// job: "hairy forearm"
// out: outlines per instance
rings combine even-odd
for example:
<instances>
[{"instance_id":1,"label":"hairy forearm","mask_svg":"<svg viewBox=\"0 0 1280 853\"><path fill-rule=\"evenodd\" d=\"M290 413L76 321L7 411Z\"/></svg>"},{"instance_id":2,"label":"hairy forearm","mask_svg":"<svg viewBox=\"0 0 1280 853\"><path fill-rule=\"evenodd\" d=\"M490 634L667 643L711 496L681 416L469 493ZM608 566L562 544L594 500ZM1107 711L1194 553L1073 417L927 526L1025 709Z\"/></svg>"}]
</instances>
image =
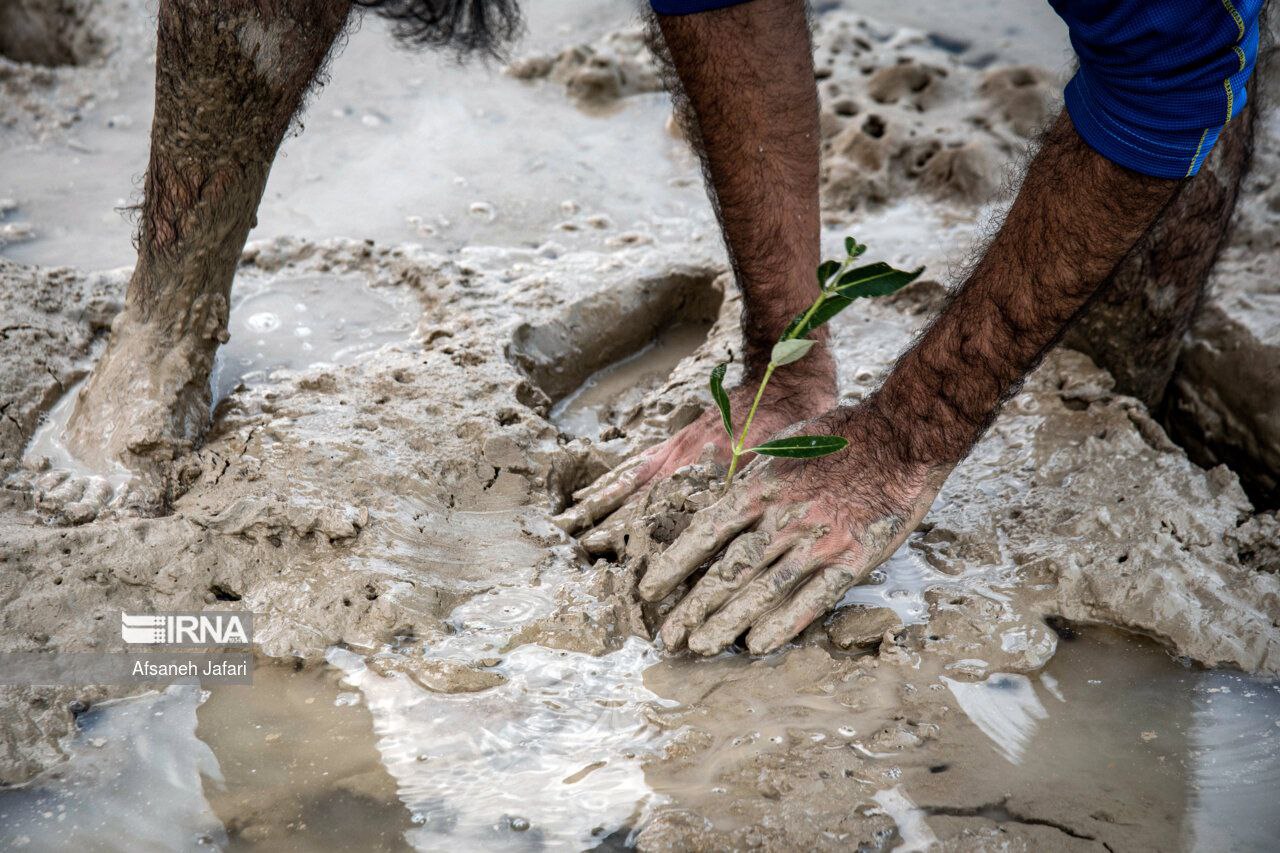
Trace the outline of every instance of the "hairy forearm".
<instances>
[{"instance_id":1,"label":"hairy forearm","mask_svg":"<svg viewBox=\"0 0 1280 853\"><path fill-rule=\"evenodd\" d=\"M819 291L814 272L819 260L818 170L819 166L818 104L805 6L792 0L759 0L735 7L689 16L657 17L671 68L679 78L670 82L687 135L698 150L737 280L744 296L744 355L748 371L764 369L771 347L791 320L811 303ZM834 364L824 352L810 366L824 365L834 377Z\"/></svg>"},{"instance_id":2,"label":"hairy forearm","mask_svg":"<svg viewBox=\"0 0 1280 853\"><path fill-rule=\"evenodd\" d=\"M1046 135L1005 222L969 278L940 315L899 362L871 401L872 408L884 419L907 461L928 466L949 466L961 460L991 422L1002 401L1014 392L1178 191L1179 182L1143 176L1114 165L1084 144L1064 112Z\"/></svg>"}]
</instances>

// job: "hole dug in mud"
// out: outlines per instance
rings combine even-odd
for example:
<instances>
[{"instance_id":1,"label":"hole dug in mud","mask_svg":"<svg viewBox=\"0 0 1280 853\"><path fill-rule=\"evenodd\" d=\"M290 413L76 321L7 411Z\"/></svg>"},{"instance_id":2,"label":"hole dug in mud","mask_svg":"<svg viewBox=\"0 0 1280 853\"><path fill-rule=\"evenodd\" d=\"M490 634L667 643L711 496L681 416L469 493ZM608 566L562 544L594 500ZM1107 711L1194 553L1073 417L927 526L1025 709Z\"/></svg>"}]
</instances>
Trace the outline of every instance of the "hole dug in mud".
<instances>
[{"instance_id":1,"label":"hole dug in mud","mask_svg":"<svg viewBox=\"0 0 1280 853\"><path fill-rule=\"evenodd\" d=\"M562 318L539 326L525 325L517 329L507 355L551 401L550 420L565 434L595 439L606 438L624 428L647 393L661 386L680 362L692 354L704 342L719 313L724 296L723 282L710 274L690 274L641 281L625 291L601 291L571 305Z\"/></svg>"},{"instance_id":2,"label":"hole dug in mud","mask_svg":"<svg viewBox=\"0 0 1280 853\"><path fill-rule=\"evenodd\" d=\"M86 64L102 52L102 40L88 23L95 4L87 0L4 0L0 5L0 56L16 62L51 67Z\"/></svg>"}]
</instances>

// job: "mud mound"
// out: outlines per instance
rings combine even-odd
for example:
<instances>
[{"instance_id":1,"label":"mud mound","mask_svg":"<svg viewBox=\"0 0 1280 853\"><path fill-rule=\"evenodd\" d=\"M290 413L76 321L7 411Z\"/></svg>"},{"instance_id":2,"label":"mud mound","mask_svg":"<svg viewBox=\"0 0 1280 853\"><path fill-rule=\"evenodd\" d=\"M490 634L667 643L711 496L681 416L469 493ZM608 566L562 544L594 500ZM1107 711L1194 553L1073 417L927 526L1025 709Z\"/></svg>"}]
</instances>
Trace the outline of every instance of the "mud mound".
<instances>
[{"instance_id":1,"label":"mud mound","mask_svg":"<svg viewBox=\"0 0 1280 853\"><path fill-rule=\"evenodd\" d=\"M535 53L521 57L508 66L507 73L518 79L527 80L545 79L564 86L568 96L584 108L598 108L613 104L623 98L638 94L664 91L655 59L646 46L642 29L637 27L610 33L595 43L570 46L555 54Z\"/></svg>"},{"instance_id":2,"label":"mud mound","mask_svg":"<svg viewBox=\"0 0 1280 853\"><path fill-rule=\"evenodd\" d=\"M965 65L919 32L887 30L857 16L835 15L824 17L815 39L815 58L822 104L824 214L829 221L868 204L880 204L918 192L937 200L974 204L988 200L1000 186L1002 166L1019 155L1030 137L1052 117L1060 83L1048 71L1028 66L999 66L980 71Z\"/></svg>"}]
</instances>

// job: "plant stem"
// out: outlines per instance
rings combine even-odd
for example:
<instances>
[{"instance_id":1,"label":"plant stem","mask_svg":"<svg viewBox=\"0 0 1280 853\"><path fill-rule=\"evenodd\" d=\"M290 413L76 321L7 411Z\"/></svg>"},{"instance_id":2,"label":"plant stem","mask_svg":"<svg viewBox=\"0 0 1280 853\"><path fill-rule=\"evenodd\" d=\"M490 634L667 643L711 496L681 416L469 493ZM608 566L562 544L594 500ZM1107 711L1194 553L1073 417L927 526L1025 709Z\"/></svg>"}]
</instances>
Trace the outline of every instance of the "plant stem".
<instances>
[{"instance_id":1,"label":"plant stem","mask_svg":"<svg viewBox=\"0 0 1280 853\"><path fill-rule=\"evenodd\" d=\"M725 481L725 488L726 492L731 483L737 467L739 458L743 454L748 432L763 395L765 388L777 365L770 361L759 385L738 440L732 448L732 460Z\"/></svg>"},{"instance_id":2,"label":"plant stem","mask_svg":"<svg viewBox=\"0 0 1280 853\"><path fill-rule=\"evenodd\" d=\"M828 295L834 292L835 287L824 284L818 298L795 325L795 329L803 328L813 315L824 303ZM845 260L827 282L839 282L840 278L847 270L851 261ZM785 334L781 340L791 339L795 337L795 330Z\"/></svg>"},{"instance_id":3,"label":"plant stem","mask_svg":"<svg viewBox=\"0 0 1280 853\"><path fill-rule=\"evenodd\" d=\"M743 455L747 436L752 421L762 399L765 388L777 366L771 359L767 366L756 393L738 440L731 445L731 462L724 483L722 494L727 492L731 484L737 468L739 459ZM796 330L804 327L814 314L824 303L828 295L834 291L834 287L824 285L819 296L795 325ZM847 269L852 260L846 260L828 280L830 282L837 282ZM795 330L784 334L780 341L795 338Z\"/></svg>"}]
</instances>

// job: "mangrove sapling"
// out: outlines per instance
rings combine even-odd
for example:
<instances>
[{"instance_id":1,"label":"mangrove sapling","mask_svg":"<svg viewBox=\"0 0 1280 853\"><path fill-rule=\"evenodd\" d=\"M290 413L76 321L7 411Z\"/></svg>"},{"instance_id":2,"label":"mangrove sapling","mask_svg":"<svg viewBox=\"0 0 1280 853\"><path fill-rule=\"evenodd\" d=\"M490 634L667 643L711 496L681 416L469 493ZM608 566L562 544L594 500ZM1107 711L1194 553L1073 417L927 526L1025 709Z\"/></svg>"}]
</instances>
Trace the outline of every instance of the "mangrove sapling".
<instances>
[{"instance_id":1,"label":"mangrove sapling","mask_svg":"<svg viewBox=\"0 0 1280 853\"><path fill-rule=\"evenodd\" d=\"M745 446L749 429L762 399L765 388L776 370L803 358L817 342L808 335L849 306L856 299L891 295L913 281L923 272L923 267L912 272L902 271L882 262L855 267L855 262L868 248L851 237L845 239L846 257L842 260L826 260L816 270L821 293L809 308L795 318L775 344L740 433L735 437L730 401L722 383L729 364L719 364L711 371L710 390L730 439L731 459L724 483L725 492L732 482L742 456L748 453L791 458L817 458L843 450L849 442L843 437L827 435L795 435L777 439L749 448Z\"/></svg>"}]
</instances>

